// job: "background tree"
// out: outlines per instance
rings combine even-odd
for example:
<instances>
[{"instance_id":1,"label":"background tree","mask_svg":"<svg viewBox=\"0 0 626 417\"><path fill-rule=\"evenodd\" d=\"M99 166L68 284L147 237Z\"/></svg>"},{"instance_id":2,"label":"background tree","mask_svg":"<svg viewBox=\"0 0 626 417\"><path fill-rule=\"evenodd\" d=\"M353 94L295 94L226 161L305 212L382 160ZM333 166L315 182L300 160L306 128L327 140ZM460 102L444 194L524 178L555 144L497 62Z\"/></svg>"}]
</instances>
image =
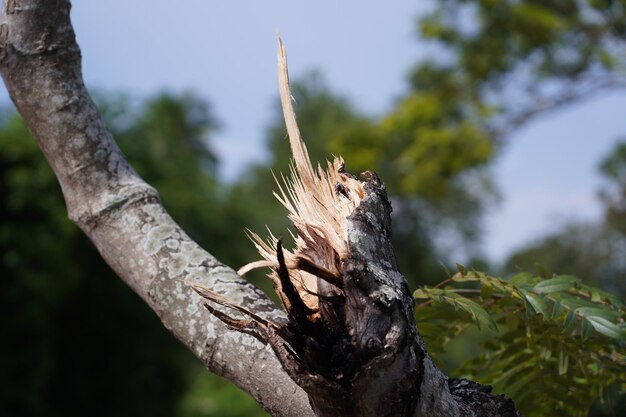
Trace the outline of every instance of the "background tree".
<instances>
[{"instance_id":1,"label":"background tree","mask_svg":"<svg viewBox=\"0 0 626 417\"><path fill-rule=\"evenodd\" d=\"M409 78L409 92L399 99L391 112L357 127L340 130L331 139L330 147L336 152L355 156L355 171L374 165L384 178L389 178L388 187L407 227L398 230L397 238L413 257L423 245L407 249L425 235L430 236L429 242L448 242L448 247L438 252L459 254L465 259L481 257L477 244L480 240L481 220L485 208L494 204L497 192L490 180L490 165L506 148L506 138L524 125L538 117L606 91L625 87L624 28L626 20L626 4L622 1L523 1L443 0L432 3L431 9L418 18L418 30L423 39L431 42L434 57L417 63ZM431 269L415 268L400 254L401 267L420 282L437 280Z\"/></svg>"}]
</instances>

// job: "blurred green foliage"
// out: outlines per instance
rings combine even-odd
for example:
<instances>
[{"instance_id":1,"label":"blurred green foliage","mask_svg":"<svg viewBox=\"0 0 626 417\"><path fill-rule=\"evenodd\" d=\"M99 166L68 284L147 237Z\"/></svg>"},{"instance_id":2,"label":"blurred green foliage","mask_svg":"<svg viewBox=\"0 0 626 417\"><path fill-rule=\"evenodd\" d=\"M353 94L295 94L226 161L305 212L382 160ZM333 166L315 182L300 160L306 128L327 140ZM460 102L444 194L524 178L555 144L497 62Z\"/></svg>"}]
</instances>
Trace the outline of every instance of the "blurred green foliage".
<instances>
[{"instance_id":1,"label":"blurred green foliage","mask_svg":"<svg viewBox=\"0 0 626 417\"><path fill-rule=\"evenodd\" d=\"M0 122L0 215L2 222L0 229L0 332L3 340L0 347L0 416L138 416L188 416L265 415L251 398L204 371L198 361L166 331L154 313L118 279L79 230L68 220L62 196L55 177L20 118L11 111L4 111ZM215 125L205 103L191 95L164 95L139 103L120 97L100 98L100 106L123 150L140 174L159 189L164 204L189 234L223 260L234 265L241 264L253 257L253 251L243 237L242 229L248 214L245 204L225 186L219 184L213 173L216 160L205 140ZM237 413L228 415L232 400L238 405ZM211 408L197 408L199 401L212 402Z\"/></svg>"},{"instance_id":2,"label":"blurred green foliage","mask_svg":"<svg viewBox=\"0 0 626 417\"><path fill-rule=\"evenodd\" d=\"M436 43L443 58L431 65L433 73L452 74L460 87L454 88L454 100L463 104L471 122L484 132L499 138L534 116L608 88L623 87L625 64L623 50L626 38L626 3L622 0L441 0L433 3L432 10L419 18L421 36ZM418 79L424 64L420 64L414 74Z\"/></svg>"},{"instance_id":3,"label":"blurred green foliage","mask_svg":"<svg viewBox=\"0 0 626 417\"><path fill-rule=\"evenodd\" d=\"M626 251L626 237L618 233L608 225L589 223L585 224L569 223L558 230L531 243L517 250L509 256L503 268L505 276L524 270L532 270L544 276L550 276L555 273L574 274L585 277L586 282L598 286L622 296L626 294L626 261L624 255Z\"/></svg>"}]
</instances>

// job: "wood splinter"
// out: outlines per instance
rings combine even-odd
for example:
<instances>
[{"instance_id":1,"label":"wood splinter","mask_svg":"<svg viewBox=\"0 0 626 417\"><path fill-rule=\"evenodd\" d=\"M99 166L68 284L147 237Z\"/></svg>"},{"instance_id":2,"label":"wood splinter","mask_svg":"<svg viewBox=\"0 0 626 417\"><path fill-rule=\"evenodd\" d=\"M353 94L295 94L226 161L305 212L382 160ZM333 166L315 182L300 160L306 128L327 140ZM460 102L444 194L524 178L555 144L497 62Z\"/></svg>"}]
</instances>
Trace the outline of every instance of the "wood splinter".
<instances>
[{"instance_id":1,"label":"wood splinter","mask_svg":"<svg viewBox=\"0 0 626 417\"><path fill-rule=\"evenodd\" d=\"M254 233L249 233L263 260L246 265L240 270L242 274L258 267L271 267L270 278L288 316L288 322L280 325L268 321L202 287L193 286L197 293L206 300L206 307L228 326L253 335L258 339L271 345L289 375L307 391L319 415L365 416L363 407L373 407L365 400L354 400L363 388L363 374L374 383L377 378L388 377L386 372L367 367L367 363L382 363L385 357L407 359L397 353L398 343L412 336L410 311L402 307L402 301L411 304L410 294L403 299L379 301L383 294L392 294L391 290L382 288L389 284L375 281L368 269L372 269L350 245L349 224L366 198L373 199L383 207L382 216L388 216L386 197L374 190L367 191L368 179L363 182L346 172L344 160L338 156L323 169L321 165L313 168L296 122L289 85L285 49L279 38L278 66L280 95L293 158L290 176L278 184L279 192L274 195L287 208L289 218L295 230L295 250L283 248L282 240L271 234L267 242ZM227 307L247 316L244 320L233 319L210 303ZM395 408L385 404L384 408L376 407L379 416L400 415ZM392 331L390 314L401 317L399 327L409 329L401 332ZM396 265L390 250L388 265Z\"/></svg>"}]
</instances>

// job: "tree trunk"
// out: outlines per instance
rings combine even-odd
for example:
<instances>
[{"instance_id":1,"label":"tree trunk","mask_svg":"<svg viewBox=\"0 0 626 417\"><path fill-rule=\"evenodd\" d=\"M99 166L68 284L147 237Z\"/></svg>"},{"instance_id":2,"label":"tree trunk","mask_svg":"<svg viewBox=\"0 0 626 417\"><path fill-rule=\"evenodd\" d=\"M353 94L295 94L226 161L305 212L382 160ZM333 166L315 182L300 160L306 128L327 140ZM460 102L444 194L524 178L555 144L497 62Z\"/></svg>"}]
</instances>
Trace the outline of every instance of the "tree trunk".
<instances>
[{"instance_id":1,"label":"tree trunk","mask_svg":"<svg viewBox=\"0 0 626 417\"><path fill-rule=\"evenodd\" d=\"M319 301L316 316L297 306L299 297L290 292L284 313L261 292L192 241L162 208L157 191L138 177L117 147L82 82L80 53L69 17L69 0L4 0L0 22L0 71L12 99L59 180L70 217L93 242L104 259L127 284L158 314L164 325L212 371L247 391L273 416L518 416L511 401L489 393L489 387L462 380L448 380L434 365L418 335L412 315L413 302L405 282L396 266L390 240L390 206L381 181L372 173L361 183L365 194L346 221L346 255L338 261L341 271L333 285L324 274L318 279ZM284 277L296 272L284 260L274 268ZM313 272L313 266L301 262L299 269ZM202 298L191 287L208 290ZM233 307L249 317L232 315ZM290 285L288 279L281 288L287 294Z\"/></svg>"}]
</instances>

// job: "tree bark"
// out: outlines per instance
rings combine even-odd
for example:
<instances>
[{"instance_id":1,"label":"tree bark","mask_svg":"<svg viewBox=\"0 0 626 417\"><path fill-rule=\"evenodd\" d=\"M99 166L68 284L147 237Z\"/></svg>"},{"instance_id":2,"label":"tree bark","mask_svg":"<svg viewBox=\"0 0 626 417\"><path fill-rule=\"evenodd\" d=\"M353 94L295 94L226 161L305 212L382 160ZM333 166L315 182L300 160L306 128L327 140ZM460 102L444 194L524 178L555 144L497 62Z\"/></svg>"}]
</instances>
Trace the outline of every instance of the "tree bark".
<instances>
[{"instance_id":1,"label":"tree bark","mask_svg":"<svg viewBox=\"0 0 626 417\"><path fill-rule=\"evenodd\" d=\"M359 336L343 335L360 355L349 356L351 377L347 384L337 386L335 373L319 378L320 372L298 356L299 352L285 353L285 344L272 338L274 330L293 323L293 317L280 310L261 292L192 241L169 216L160 203L158 193L134 172L115 143L83 84L80 52L70 23L70 0L4 0L0 22L0 70L10 96L58 178L67 205L69 216L93 242L102 256L121 278L156 312L165 326L213 372L228 379L250 394L273 416L339 415L344 416L473 416L508 417L518 415L511 401L489 394L489 388L468 381L448 380L433 364L416 330L412 315L412 300L404 279L397 270L390 241L390 207L381 182L373 175L365 181L366 197L350 219L348 238L351 257L344 261L345 320ZM259 322L272 323L261 336L240 331L224 324L233 315L232 310L211 304L212 314L203 307L203 299L192 290L189 283L205 288L234 305L241 306Z\"/></svg>"}]
</instances>

